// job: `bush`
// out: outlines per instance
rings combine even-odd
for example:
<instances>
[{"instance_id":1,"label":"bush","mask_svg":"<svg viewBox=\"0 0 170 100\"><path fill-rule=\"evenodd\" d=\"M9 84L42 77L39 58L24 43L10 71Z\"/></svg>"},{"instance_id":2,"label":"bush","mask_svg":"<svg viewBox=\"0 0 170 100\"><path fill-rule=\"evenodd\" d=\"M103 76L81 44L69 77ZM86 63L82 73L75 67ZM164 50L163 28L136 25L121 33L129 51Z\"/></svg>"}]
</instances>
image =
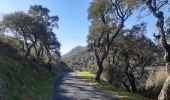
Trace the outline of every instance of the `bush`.
<instances>
[{"instance_id":1,"label":"bush","mask_svg":"<svg viewBox=\"0 0 170 100\"><path fill-rule=\"evenodd\" d=\"M160 69L155 69L151 71L150 72L146 81L145 82L145 87L143 87L140 91L140 93L144 94L144 96L152 98L157 98L159 94L165 80L166 76L166 72L165 68L158 68Z\"/></svg>"}]
</instances>

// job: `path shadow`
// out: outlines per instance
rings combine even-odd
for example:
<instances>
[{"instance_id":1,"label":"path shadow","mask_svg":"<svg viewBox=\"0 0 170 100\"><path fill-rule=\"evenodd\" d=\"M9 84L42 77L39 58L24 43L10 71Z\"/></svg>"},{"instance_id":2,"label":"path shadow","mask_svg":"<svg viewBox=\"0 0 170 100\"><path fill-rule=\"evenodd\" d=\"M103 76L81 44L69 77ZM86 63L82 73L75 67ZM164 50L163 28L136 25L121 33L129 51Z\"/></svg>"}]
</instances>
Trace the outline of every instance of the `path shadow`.
<instances>
[{"instance_id":1,"label":"path shadow","mask_svg":"<svg viewBox=\"0 0 170 100\"><path fill-rule=\"evenodd\" d=\"M90 85L89 85L85 82L86 81L77 76L73 75L68 75L71 73L66 73L56 81L55 86L55 94L53 98L53 100L118 100L118 99L113 97L108 93L104 92L100 89L95 88ZM78 98L85 98L83 99L76 99ZM106 98L107 99L102 99L102 98ZM79 97L82 96L84 97ZM70 93L71 92L73 93Z\"/></svg>"}]
</instances>

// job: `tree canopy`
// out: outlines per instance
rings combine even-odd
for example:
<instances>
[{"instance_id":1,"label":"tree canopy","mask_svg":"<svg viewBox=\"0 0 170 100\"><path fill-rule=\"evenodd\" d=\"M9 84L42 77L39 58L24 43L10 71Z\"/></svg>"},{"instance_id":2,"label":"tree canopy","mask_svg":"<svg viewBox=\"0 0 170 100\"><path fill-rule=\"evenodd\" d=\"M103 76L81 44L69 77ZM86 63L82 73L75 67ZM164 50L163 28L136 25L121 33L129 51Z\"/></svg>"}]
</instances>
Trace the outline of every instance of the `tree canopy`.
<instances>
[{"instance_id":1,"label":"tree canopy","mask_svg":"<svg viewBox=\"0 0 170 100\"><path fill-rule=\"evenodd\" d=\"M22 46L22 50L27 52L25 54L25 55L28 59L29 58L32 48L34 48L35 52L37 57L42 57L45 53L44 54L45 50L49 59L54 55L59 57L60 55L59 51L60 47L60 44L57 38L55 33L53 31L54 28L59 26L58 25L57 23L59 19L58 16L50 16L49 14L50 10L41 6L42 5L33 5L35 6L30 6L28 13L22 12L17 12L4 15L2 22L2 24L5 28L8 31L12 32L14 35L20 42Z\"/></svg>"}]
</instances>

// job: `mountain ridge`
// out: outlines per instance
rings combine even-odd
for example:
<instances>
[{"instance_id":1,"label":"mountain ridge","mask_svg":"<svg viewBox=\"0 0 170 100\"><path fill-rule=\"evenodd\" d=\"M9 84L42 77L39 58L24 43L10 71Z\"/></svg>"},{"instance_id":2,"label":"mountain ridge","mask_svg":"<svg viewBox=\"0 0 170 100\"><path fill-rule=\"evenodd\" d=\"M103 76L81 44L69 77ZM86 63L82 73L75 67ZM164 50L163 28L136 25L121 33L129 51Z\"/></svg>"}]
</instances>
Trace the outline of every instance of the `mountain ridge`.
<instances>
[{"instance_id":1,"label":"mountain ridge","mask_svg":"<svg viewBox=\"0 0 170 100\"><path fill-rule=\"evenodd\" d=\"M79 53L87 50L87 46L77 46L75 47L68 52L63 55L62 54L62 58L65 58L63 59L67 58L71 57L71 56L79 54Z\"/></svg>"}]
</instances>

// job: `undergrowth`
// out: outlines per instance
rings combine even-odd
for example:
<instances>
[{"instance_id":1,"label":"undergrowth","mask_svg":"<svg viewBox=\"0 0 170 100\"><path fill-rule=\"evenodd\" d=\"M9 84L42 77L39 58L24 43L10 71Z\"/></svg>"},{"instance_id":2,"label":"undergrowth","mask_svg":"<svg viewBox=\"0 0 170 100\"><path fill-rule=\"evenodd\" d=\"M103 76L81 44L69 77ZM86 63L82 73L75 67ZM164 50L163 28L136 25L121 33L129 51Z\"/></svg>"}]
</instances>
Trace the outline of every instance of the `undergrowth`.
<instances>
[{"instance_id":1,"label":"undergrowth","mask_svg":"<svg viewBox=\"0 0 170 100\"><path fill-rule=\"evenodd\" d=\"M131 93L128 92L120 88L117 88L111 85L107 82L102 80L100 82L96 82L95 78L94 80L94 75L89 73L90 72L77 72L77 75L82 78L86 80L89 84L95 87L103 90L111 94L115 97L119 98L121 100L151 100L149 99L148 99L139 94Z\"/></svg>"}]
</instances>

